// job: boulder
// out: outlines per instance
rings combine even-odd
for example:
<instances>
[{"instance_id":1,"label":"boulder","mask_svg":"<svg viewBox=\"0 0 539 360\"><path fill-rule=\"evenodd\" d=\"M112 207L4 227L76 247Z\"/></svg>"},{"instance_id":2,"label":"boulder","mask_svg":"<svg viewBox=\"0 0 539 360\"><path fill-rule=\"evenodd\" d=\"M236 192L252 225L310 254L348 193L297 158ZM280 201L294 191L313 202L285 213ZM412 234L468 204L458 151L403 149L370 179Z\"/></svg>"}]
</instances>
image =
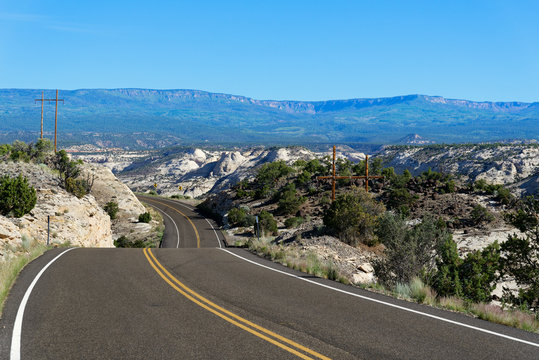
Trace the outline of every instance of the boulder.
<instances>
[{"instance_id":1,"label":"boulder","mask_svg":"<svg viewBox=\"0 0 539 360\"><path fill-rule=\"evenodd\" d=\"M365 273L372 273L375 271L370 263L364 263L358 267L358 269Z\"/></svg>"},{"instance_id":2,"label":"boulder","mask_svg":"<svg viewBox=\"0 0 539 360\"><path fill-rule=\"evenodd\" d=\"M360 272L352 275L352 282L355 284L364 284L371 283L373 280L373 274L371 273Z\"/></svg>"}]
</instances>

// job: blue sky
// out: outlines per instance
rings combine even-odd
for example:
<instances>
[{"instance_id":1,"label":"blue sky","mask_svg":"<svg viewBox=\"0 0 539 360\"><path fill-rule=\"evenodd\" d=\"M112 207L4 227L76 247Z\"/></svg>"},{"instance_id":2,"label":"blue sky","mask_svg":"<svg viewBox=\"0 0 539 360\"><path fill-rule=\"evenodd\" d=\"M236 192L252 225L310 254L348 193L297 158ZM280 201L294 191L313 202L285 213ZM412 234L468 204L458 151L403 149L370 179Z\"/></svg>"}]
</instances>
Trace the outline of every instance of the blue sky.
<instances>
[{"instance_id":1,"label":"blue sky","mask_svg":"<svg viewBox=\"0 0 539 360\"><path fill-rule=\"evenodd\" d=\"M310 0L266 1L60 1L0 0L0 88L72 89L133 87L167 89L195 89L243 95L259 99L317 100L392 96L415 93L473 100L539 102L539 1L388 1L340 0L324 1Z\"/></svg>"}]
</instances>

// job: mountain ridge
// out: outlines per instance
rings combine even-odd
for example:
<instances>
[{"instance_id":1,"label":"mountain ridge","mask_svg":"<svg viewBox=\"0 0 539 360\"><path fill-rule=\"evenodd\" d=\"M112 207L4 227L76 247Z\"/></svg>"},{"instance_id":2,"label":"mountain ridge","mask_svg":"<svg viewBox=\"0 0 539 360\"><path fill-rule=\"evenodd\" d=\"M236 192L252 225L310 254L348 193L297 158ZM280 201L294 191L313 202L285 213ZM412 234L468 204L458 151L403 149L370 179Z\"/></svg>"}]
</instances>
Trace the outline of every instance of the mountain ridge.
<instances>
[{"instance_id":1,"label":"mountain ridge","mask_svg":"<svg viewBox=\"0 0 539 360\"><path fill-rule=\"evenodd\" d=\"M305 143L337 142L394 143L408 134L414 133L438 142L476 142L512 139L539 139L539 102L479 102L415 94L381 98L362 98L324 101L258 100L244 96L187 89L163 89L119 88L115 89L92 89L60 90L60 97L65 99L65 103L59 105L59 123L62 131L75 133L75 137L84 132L130 134L137 132L148 132L154 134L165 134L177 137L180 143L214 142ZM39 129L40 105L33 100L41 98L41 90L31 89L0 89L0 132L35 131ZM51 118L54 114L54 107L45 103L46 131L51 131ZM51 98L55 93L47 89L46 98ZM123 146L119 138L114 145ZM124 142L134 143L132 138Z\"/></svg>"}]
</instances>

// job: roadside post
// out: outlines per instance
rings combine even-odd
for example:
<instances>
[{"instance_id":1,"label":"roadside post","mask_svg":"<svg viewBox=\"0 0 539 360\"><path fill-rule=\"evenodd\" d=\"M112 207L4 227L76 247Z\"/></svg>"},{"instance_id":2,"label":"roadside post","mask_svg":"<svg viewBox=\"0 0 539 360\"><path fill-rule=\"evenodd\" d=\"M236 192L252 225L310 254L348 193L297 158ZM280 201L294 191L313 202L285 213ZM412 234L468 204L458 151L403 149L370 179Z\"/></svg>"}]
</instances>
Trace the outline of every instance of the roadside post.
<instances>
[{"instance_id":1,"label":"roadside post","mask_svg":"<svg viewBox=\"0 0 539 360\"><path fill-rule=\"evenodd\" d=\"M48 215L47 218L48 225L47 232L47 246L49 245L50 241L50 215Z\"/></svg>"},{"instance_id":2,"label":"roadside post","mask_svg":"<svg viewBox=\"0 0 539 360\"><path fill-rule=\"evenodd\" d=\"M255 216L256 223L257 227L257 231L258 241L260 241L260 235L259 220L258 216Z\"/></svg>"}]
</instances>

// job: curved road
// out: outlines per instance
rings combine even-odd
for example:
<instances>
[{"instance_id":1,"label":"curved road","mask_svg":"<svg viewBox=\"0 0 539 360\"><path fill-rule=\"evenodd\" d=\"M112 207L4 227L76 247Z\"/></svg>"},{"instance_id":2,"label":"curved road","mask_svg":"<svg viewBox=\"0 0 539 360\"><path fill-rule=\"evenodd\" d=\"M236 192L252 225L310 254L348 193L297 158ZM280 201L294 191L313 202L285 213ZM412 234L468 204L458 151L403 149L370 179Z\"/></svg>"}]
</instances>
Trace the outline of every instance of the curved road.
<instances>
[{"instance_id":1,"label":"curved road","mask_svg":"<svg viewBox=\"0 0 539 360\"><path fill-rule=\"evenodd\" d=\"M142 199L165 213L166 233L162 249L54 249L25 267L11 292L0 323L0 358L50 359L386 359L539 359L539 335L420 305L397 300L294 271L259 258L241 249L225 249L221 234L213 230L213 225L183 203L159 198Z\"/></svg>"},{"instance_id":2,"label":"curved road","mask_svg":"<svg viewBox=\"0 0 539 360\"><path fill-rule=\"evenodd\" d=\"M150 196L136 195L140 200L150 205L162 214L165 226L165 231L162 243L160 247L165 248L205 248L224 247L224 239L222 234L217 230L217 224L211 220L204 217L191 205L178 201L170 199Z\"/></svg>"}]
</instances>

